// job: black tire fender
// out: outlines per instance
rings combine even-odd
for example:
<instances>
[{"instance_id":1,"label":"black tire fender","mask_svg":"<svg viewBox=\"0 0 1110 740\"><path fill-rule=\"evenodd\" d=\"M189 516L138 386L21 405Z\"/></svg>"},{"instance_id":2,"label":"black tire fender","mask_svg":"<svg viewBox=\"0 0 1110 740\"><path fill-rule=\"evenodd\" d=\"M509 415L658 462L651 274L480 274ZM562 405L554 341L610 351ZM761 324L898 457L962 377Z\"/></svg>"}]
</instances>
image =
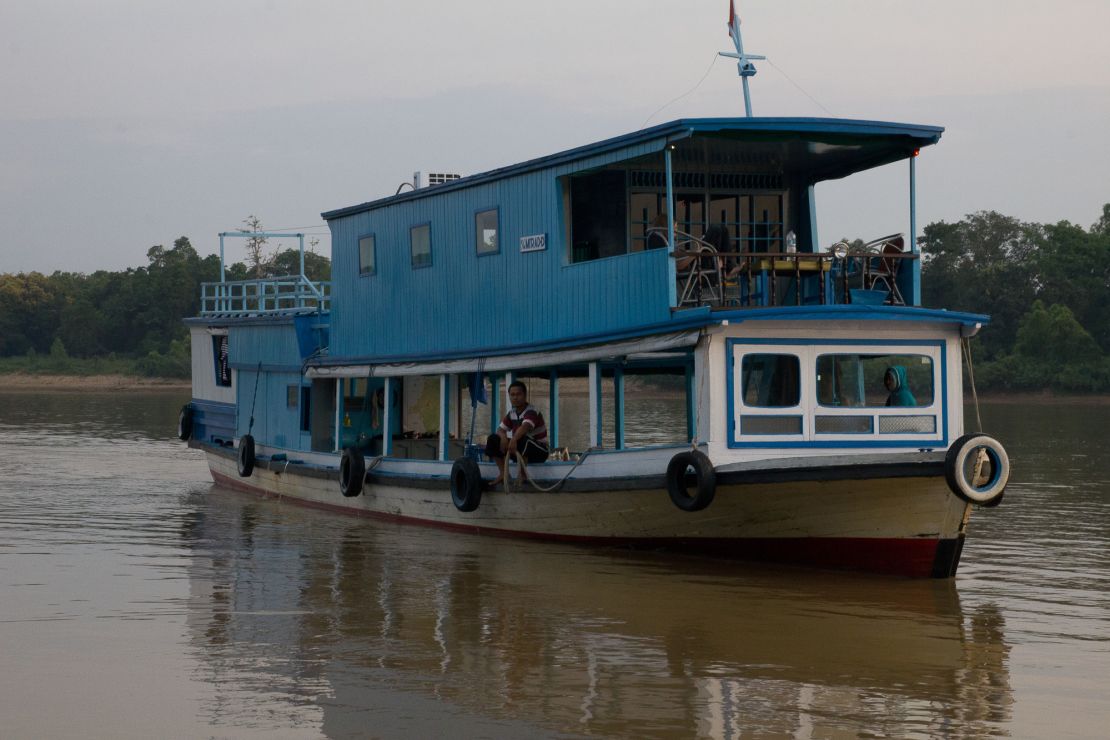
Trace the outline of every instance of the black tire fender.
<instances>
[{"instance_id":1,"label":"black tire fender","mask_svg":"<svg viewBox=\"0 0 1110 740\"><path fill-rule=\"evenodd\" d=\"M183 441L187 441L192 437L194 410L191 404L185 404L180 410L178 422L178 438Z\"/></svg>"},{"instance_id":2,"label":"black tire fender","mask_svg":"<svg viewBox=\"0 0 1110 740\"><path fill-rule=\"evenodd\" d=\"M360 450L355 447L349 447L344 450L340 463L339 474L340 491L344 497L356 497L362 492L365 480L366 472L365 458Z\"/></svg>"},{"instance_id":3,"label":"black tire fender","mask_svg":"<svg viewBox=\"0 0 1110 740\"><path fill-rule=\"evenodd\" d=\"M705 454L697 450L690 450L679 453L672 457L667 467L666 478L667 489L673 503L682 511L693 512L705 509L715 498L716 480L715 470L711 461ZM691 495L687 486L687 475L692 468L695 480L695 492Z\"/></svg>"},{"instance_id":4,"label":"black tire fender","mask_svg":"<svg viewBox=\"0 0 1110 740\"><path fill-rule=\"evenodd\" d=\"M255 453L255 443L252 435L248 434L242 436L239 441L238 452L238 473L240 477L250 477L253 471L256 462Z\"/></svg>"},{"instance_id":5,"label":"black tire fender","mask_svg":"<svg viewBox=\"0 0 1110 740\"><path fill-rule=\"evenodd\" d=\"M458 510L464 512L471 512L478 508L481 500L483 484L479 466L472 458L459 458L454 461L451 471L450 485L452 501Z\"/></svg>"},{"instance_id":6,"label":"black tire fender","mask_svg":"<svg viewBox=\"0 0 1110 740\"><path fill-rule=\"evenodd\" d=\"M954 494L966 502L985 507L996 507L1001 501L1008 483L1011 469L1008 455L999 441L987 435L974 433L961 436L949 448L946 454L944 467L947 484Z\"/></svg>"}]
</instances>

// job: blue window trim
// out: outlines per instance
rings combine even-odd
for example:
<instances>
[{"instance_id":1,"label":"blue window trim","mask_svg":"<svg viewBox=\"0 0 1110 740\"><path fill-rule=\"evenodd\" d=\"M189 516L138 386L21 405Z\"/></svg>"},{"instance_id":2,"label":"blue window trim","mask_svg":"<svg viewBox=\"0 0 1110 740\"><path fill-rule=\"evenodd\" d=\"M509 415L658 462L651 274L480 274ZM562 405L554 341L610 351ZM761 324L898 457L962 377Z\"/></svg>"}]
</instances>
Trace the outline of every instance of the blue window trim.
<instances>
[{"instance_id":1,"label":"blue window trim","mask_svg":"<svg viewBox=\"0 0 1110 740\"><path fill-rule=\"evenodd\" d=\"M493 256L501 254L502 236L500 222L500 205L494 205L477 209L473 212L474 222L475 255L480 258L483 257ZM481 214L488 212L492 210L495 214L496 224L495 228L497 241L497 249L492 251L480 252L478 249L477 217Z\"/></svg>"},{"instance_id":2,"label":"blue window trim","mask_svg":"<svg viewBox=\"0 0 1110 740\"><path fill-rule=\"evenodd\" d=\"M359 235L356 240L357 260L359 269L358 273L359 277L368 277L376 275L377 271L376 267L377 263L376 252L376 232L370 232ZM366 238L373 238L372 255L372 268L366 272L362 272L361 241Z\"/></svg>"},{"instance_id":3,"label":"blue window trim","mask_svg":"<svg viewBox=\"0 0 1110 740\"><path fill-rule=\"evenodd\" d=\"M431 221L426 221L410 225L409 229L410 235L410 264L413 270L419 269L430 268L433 264L433 244L431 228ZM419 265L412 264L413 258L413 232L417 229L426 226L428 229L428 263Z\"/></svg>"},{"instance_id":4,"label":"blue window trim","mask_svg":"<svg viewBox=\"0 0 1110 740\"><path fill-rule=\"evenodd\" d=\"M731 449L760 448L877 448L904 447L920 449L925 448L946 448L948 444L949 415L947 389L947 345L944 339L922 340L830 339L776 339L735 337L727 339L725 347L726 379L727 446ZM864 441L837 440L833 441L803 440L789 442L765 441L742 442L737 439L734 378L735 368L733 347L738 344L751 345L797 346L802 347L845 345L868 346L925 346L938 348L940 369L940 401L941 405L939 439L903 440L886 440L876 436ZM816 411L802 416L810 419ZM820 409L829 407L816 406Z\"/></svg>"}]
</instances>

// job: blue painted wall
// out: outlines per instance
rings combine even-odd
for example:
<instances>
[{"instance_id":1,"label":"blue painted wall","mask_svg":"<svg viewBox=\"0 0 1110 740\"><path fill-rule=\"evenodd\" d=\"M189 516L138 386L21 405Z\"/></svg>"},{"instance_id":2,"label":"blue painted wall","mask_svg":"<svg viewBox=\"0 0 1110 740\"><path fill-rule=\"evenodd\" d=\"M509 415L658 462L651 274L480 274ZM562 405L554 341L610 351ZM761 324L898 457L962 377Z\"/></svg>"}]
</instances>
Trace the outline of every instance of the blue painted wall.
<instances>
[{"instance_id":1,"label":"blue painted wall","mask_svg":"<svg viewBox=\"0 0 1110 740\"><path fill-rule=\"evenodd\" d=\"M306 348L299 339L298 322L290 318L233 326L229 328L229 354L232 367L238 371L236 386L236 403L238 410L236 425L237 437L250 432L259 443L294 449L309 449L308 435L300 431L299 391L296 405L288 407L287 387L309 384L301 375L302 353ZM253 412L254 426L249 427ZM257 373L260 362L262 373Z\"/></svg>"},{"instance_id":2,"label":"blue painted wall","mask_svg":"<svg viewBox=\"0 0 1110 740\"><path fill-rule=\"evenodd\" d=\"M455 350L497 348L669 321L668 258L664 249L570 265L564 231L561 176L660 151L662 139L582 160L448 192L436 197L410 200L331 220L333 265L330 355L341 357L378 357L428 354ZM498 207L500 254L479 257L474 246L475 212ZM432 267L412 269L409 228L420 223L431 223ZM376 237L376 274L359 276L358 238L371 233ZM520 254L520 237L546 233L547 250Z\"/></svg>"}]
</instances>

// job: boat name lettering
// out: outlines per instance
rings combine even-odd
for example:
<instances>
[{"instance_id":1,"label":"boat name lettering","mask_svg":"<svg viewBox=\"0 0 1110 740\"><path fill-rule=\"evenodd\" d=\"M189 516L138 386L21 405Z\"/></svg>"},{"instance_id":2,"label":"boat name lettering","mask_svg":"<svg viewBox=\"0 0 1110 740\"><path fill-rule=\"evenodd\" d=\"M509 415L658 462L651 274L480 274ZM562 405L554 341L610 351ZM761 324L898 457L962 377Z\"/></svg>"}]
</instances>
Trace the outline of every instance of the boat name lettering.
<instances>
[{"instance_id":1,"label":"boat name lettering","mask_svg":"<svg viewBox=\"0 0 1110 740\"><path fill-rule=\"evenodd\" d=\"M524 236L520 238L520 251L523 253L537 251L541 251L546 249L546 233L536 235Z\"/></svg>"}]
</instances>

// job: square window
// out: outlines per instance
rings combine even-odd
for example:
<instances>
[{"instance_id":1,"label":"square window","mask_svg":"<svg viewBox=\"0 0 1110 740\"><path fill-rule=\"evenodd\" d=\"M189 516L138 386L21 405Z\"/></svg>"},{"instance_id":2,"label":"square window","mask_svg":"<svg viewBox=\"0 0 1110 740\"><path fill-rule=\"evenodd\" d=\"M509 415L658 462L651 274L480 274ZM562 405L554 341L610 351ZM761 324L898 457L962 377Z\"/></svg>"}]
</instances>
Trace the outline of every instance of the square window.
<instances>
[{"instance_id":1,"label":"square window","mask_svg":"<svg viewBox=\"0 0 1110 740\"><path fill-rule=\"evenodd\" d=\"M478 212L475 217L475 229L476 251L478 255L495 254L499 252L498 229L498 222L499 214L497 208Z\"/></svg>"},{"instance_id":2,"label":"square window","mask_svg":"<svg viewBox=\"0 0 1110 740\"><path fill-rule=\"evenodd\" d=\"M410 228L410 234L411 254L412 268L418 268L427 267L431 266L432 261L430 237L430 224L423 224Z\"/></svg>"},{"instance_id":3,"label":"square window","mask_svg":"<svg viewBox=\"0 0 1110 740\"><path fill-rule=\"evenodd\" d=\"M359 275L374 275L376 271L375 235L367 235L359 238Z\"/></svg>"},{"instance_id":4,"label":"square window","mask_svg":"<svg viewBox=\"0 0 1110 740\"><path fill-rule=\"evenodd\" d=\"M774 408L797 406L800 401L800 359L794 355L764 354L745 354L742 361L742 396L745 406ZM792 419L795 417L781 417L785 419Z\"/></svg>"}]
</instances>

